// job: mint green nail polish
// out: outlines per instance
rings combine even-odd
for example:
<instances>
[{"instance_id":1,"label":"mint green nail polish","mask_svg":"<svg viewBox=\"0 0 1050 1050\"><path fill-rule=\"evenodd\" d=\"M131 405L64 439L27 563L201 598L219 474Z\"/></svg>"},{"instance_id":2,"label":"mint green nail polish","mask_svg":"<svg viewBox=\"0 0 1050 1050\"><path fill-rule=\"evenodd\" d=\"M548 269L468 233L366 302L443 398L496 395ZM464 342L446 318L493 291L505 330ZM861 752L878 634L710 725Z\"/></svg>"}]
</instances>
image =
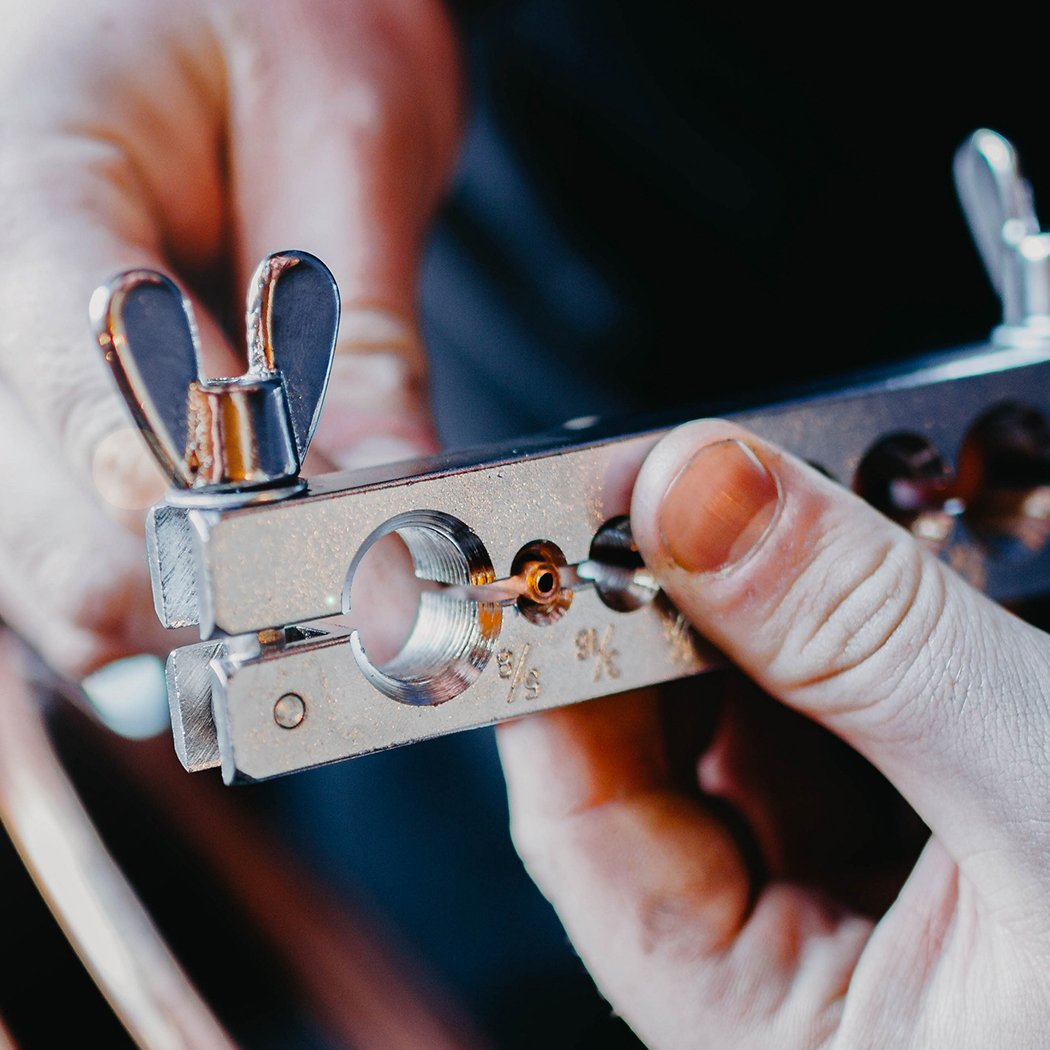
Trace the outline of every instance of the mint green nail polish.
<instances>
[{"instance_id":1,"label":"mint green nail polish","mask_svg":"<svg viewBox=\"0 0 1050 1050\"><path fill-rule=\"evenodd\" d=\"M81 687L86 699L101 721L114 732L131 739L144 739L158 734L169 727L170 721L164 665L158 657L147 654L139 654L115 661L82 679Z\"/></svg>"}]
</instances>

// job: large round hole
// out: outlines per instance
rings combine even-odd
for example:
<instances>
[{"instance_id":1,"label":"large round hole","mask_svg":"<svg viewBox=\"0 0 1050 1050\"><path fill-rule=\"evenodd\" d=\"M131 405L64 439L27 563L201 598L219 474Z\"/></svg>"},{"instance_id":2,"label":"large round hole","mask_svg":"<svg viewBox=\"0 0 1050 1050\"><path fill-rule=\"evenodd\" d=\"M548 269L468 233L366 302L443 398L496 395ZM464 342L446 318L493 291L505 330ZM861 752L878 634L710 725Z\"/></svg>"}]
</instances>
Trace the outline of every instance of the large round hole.
<instances>
[{"instance_id":1,"label":"large round hole","mask_svg":"<svg viewBox=\"0 0 1050 1050\"><path fill-rule=\"evenodd\" d=\"M401 651L416 621L421 595L425 591L435 589L440 585L417 576L415 563L407 546L397 533L392 532L378 538L361 551L356 561L349 600L342 600L347 613L328 619L331 625L359 632L361 644L375 665L381 665Z\"/></svg>"},{"instance_id":2,"label":"large round hole","mask_svg":"<svg viewBox=\"0 0 1050 1050\"><path fill-rule=\"evenodd\" d=\"M418 579L453 585L452 589L421 590L413 623L401 647L387 659L373 662L357 629L351 635L351 647L362 673L380 691L399 702L416 705L437 705L456 697L478 678L491 656L502 625L502 611L496 602L477 602L456 593L455 586L477 586L493 582L493 566L480 539L461 520L439 511L413 511L394 517L375 530L362 545L349 568L343 594L344 611L352 617L353 585L356 573L373 546L393 533L405 544Z\"/></svg>"}]
</instances>

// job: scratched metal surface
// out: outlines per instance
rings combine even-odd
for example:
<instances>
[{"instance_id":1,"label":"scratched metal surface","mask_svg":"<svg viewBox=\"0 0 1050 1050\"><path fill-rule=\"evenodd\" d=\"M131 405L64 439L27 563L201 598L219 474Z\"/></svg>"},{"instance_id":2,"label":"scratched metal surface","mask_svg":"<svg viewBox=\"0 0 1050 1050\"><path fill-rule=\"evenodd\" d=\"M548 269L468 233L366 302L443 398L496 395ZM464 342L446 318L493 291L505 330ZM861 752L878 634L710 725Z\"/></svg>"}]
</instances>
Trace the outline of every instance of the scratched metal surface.
<instances>
[{"instance_id":1,"label":"scratched metal surface","mask_svg":"<svg viewBox=\"0 0 1050 1050\"><path fill-rule=\"evenodd\" d=\"M581 589L559 622L544 627L526 620L514 607L473 609L456 621L462 644L446 652L469 653L471 681L457 697L432 707L399 702L375 687L361 668L345 631L311 637L260 656L231 656L213 661L215 696L191 690L179 702L197 720L213 705L219 747L210 746L211 763L221 756L225 779L258 779L588 698L696 673L711 665L713 656L662 598L633 612L615 612L591 589ZM638 465L661 431L589 442L570 432L507 452L489 450L475 463L442 462L411 478L369 478L355 487L353 479L330 475L297 500L233 510L191 512L202 636L242 635L279 625L316 622L340 610L348 567L373 532L396 515L422 511L448 514L467 524L480 540L490 562L463 569L474 582L508 576L515 553L529 540L553 540L571 565L585 559L599 525L628 509L630 485ZM879 439L901 429L927 436L950 463L974 419L996 403L1018 400L1050 414L1050 361L1039 349L977 350L860 389L732 414L741 422L849 484L862 455ZM942 556L995 598L1014 598L1044 590L1050 582L1050 554L1044 551L1021 558L999 558L973 539L961 523ZM283 729L273 719L273 703L287 691L303 697L307 715L295 729ZM211 649L182 649L184 661L211 659Z\"/></svg>"},{"instance_id":2,"label":"scratched metal surface","mask_svg":"<svg viewBox=\"0 0 1050 1050\"><path fill-rule=\"evenodd\" d=\"M277 658L249 662L224 677L224 701L216 710L224 779L265 778L298 769L486 724L534 710L554 707L702 671L711 662L673 611L648 607L629 614L613 614L591 591L577 594L565 630L538 628L517 614L506 617L502 634L479 678L456 698L437 706L415 706L397 702L374 689L364 678L343 635ZM304 699L307 715L297 728L288 732L277 725L272 714L276 698L293 691Z\"/></svg>"}]
</instances>

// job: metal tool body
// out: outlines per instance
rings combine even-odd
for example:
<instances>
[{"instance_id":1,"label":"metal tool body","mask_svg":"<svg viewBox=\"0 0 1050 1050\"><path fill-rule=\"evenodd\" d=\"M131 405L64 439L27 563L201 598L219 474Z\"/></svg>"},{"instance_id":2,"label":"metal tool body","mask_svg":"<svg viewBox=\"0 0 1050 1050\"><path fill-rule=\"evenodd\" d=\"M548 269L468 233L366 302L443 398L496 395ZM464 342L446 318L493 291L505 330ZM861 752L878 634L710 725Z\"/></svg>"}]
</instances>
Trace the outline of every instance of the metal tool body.
<instances>
[{"instance_id":1,"label":"metal tool body","mask_svg":"<svg viewBox=\"0 0 1050 1050\"><path fill-rule=\"evenodd\" d=\"M260 779L588 698L695 674L719 662L654 584L632 549L625 523L633 477L646 453L670 424L573 427L518 443L351 474L330 475L299 484L298 465L238 484L231 471L212 466L206 482L178 465L178 441L168 442L167 463L183 490L150 513L148 547L158 614L167 626L198 625L202 641L171 653L167 677L177 751L189 770L221 765L225 780ZM1038 421L1050 418L1050 317L1032 310L1024 283L1046 279L1046 266L1015 266L1015 255L1040 238L1033 216L1002 252L986 216L978 238L990 266L1007 267L1026 309L1016 308L992 341L824 394L723 413L854 487L940 550L941 556L996 599L1024 597L1050 585L1050 553L1042 542L1050 527L1050 443L1044 450ZM414 627L396 656L377 666L355 632L324 621L347 610L356 568L375 540L392 531L403 537L420 576L443 585L421 595ZM984 210L1027 201L1006 140L974 137L960 155L960 169ZM264 266L277 288L261 296L271 304L265 379L291 405L293 384L280 372L281 338L314 349L326 379L334 334L315 326L307 335L281 315L281 267ZM120 316L112 295L96 311L102 344L121 373ZM305 453L303 417L315 420L324 383L314 379L290 442L276 423L277 447ZM1005 457L1017 466L1005 490L987 469ZM141 402L151 391L125 374L121 386ZM941 460L970 464L964 476L949 482ZM996 179L982 181L988 153L996 155ZM118 293L134 306L137 285L123 281ZM191 435L185 443L191 462L203 443ZM321 281L307 295L330 303ZM140 408L136 416L150 426L158 413ZM872 462L886 475L871 487ZM204 443L221 460L222 441ZM304 304L290 296L292 314Z\"/></svg>"}]
</instances>

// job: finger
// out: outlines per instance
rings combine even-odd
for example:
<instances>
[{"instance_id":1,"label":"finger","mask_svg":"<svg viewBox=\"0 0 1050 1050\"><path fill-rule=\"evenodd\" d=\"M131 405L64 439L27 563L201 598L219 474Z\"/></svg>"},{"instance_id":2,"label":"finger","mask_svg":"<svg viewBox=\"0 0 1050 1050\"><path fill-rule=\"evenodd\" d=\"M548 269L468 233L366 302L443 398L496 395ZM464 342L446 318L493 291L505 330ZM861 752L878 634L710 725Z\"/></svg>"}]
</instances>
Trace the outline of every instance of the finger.
<instances>
[{"instance_id":1,"label":"finger","mask_svg":"<svg viewBox=\"0 0 1050 1050\"><path fill-rule=\"evenodd\" d=\"M0 605L9 624L31 641L52 668L74 680L127 653L161 653L171 644L153 610L141 538L113 524L97 504L72 482L65 464L34 436L17 401L0 385L0 472L5 478L4 510L0 517Z\"/></svg>"},{"instance_id":2,"label":"finger","mask_svg":"<svg viewBox=\"0 0 1050 1050\"><path fill-rule=\"evenodd\" d=\"M337 279L343 304L339 343L325 412L317 436L318 447L343 466L410 456L435 446L426 406L424 357L416 323L416 278L424 233L448 177L458 137L459 111L458 61L446 11L433 0L390 4L320 0L309 5L275 5L264 20L247 21L245 5L231 5L231 20L216 20L229 58L232 197L236 218L238 267L244 280L262 256L281 247L303 247L325 260Z\"/></svg>"},{"instance_id":3,"label":"finger","mask_svg":"<svg viewBox=\"0 0 1050 1050\"><path fill-rule=\"evenodd\" d=\"M859 913L880 916L898 893L929 835L910 807L877 770L845 742L811 720L775 700L737 673L733 676L716 737L703 754L699 768L701 786L707 794L726 799L743 816L759 844L770 877L821 888Z\"/></svg>"},{"instance_id":4,"label":"finger","mask_svg":"<svg viewBox=\"0 0 1050 1050\"><path fill-rule=\"evenodd\" d=\"M144 509L158 499L168 481L153 460L142 452L142 439L133 425L90 331L86 306L95 285L124 270L140 268L167 271L167 260L145 248L120 242L106 224L105 216L81 213L66 220L62 231L42 231L33 244L15 242L16 258L9 258L0 272L0 295L0 306L9 322L0 338L0 377L22 396L33 431L69 465L73 482L125 523L141 523ZM244 371L209 313L197 301L194 312L200 337L202 370L208 375ZM49 209L47 202L28 192L21 199L35 209ZM35 333L32 355L19 343L26 333ZM77 178L77 159L67 156L69 179ZM27 284L27 270L35 279Z\"/></svg>"},{"instance_id":5,"label":"finger","mask_svg":"<svg viewBox=\"0 0 1050 1050\"><path fill-rule=\"evenodd\" d=\"M1045 759L1050 743L1047 686L1050 658L1046 638L970 588L898 528L858 498L800 462L726 422L704 421L679 429L659 444L644 464L633 497L632 522L641 552L668 592L695 625L766 690L842 735L887 775L958 859L980 854L979 867L1045 856L1049 836L1034 802L1050 787ZM988 846L1009 847L1007 856L990 851Z\"/></svg>"},{"instance_id":6,"label":"finger","mask_svg":"<svg viewBox=\"0 0 1050 1050\"><path fill-rule=\"evenodd\" d=\"M837 1022L839 998L871 926L831 910L800 890L772 886L754 900L748 870L730 830L699 800L678 789L664 748L659 704L654 694L629 694L540 714L501 725L497 734L507 779L515 843L532 874L557 909L574 944L602 990L649 1046L691 1046L702 1032L705 1046L739 1045L740 1032L747 1031L754 1045L794 1046L803 1031L817 1046ZM805 979L798 978L801 961L806 960Z\"/></svg>"},{"instance_id":7,"label":"finger","mask_svg":"<svg viewBox=\"0 0 1050 1050\"><path fill-rule=\"evenodd\" d=\"M340 103L317 106L321 126L298 135L297 98L284 108L289 120L274 124L276 111L251 103L265 95L248 71L236 86L222 71L244 70L245 49L225 55L227 39L190 4L149 11L109 1L101 10L50 0L51 15L18 20L10 35L0 85L24 101L8 116L12 162L0 167L0 209L9 241L0 293L6 319L0 366L22 394L45 435L54 437L78 478L89 479L98 449L127 423L105 371L91 353L84 306L96 284L123 269L143 266L198 276L214 273L224 260L229 232L244 220L239 254L244 280L264 252L306 240L333 260L347 302L372 303L359 313L366 325L345 324L344 341L391 351L385 364L338 364L321 446L373 443L368 459L392 458L433 441L423 414L420 359L414 330L404 322L412 296L410 278L424 219L445 170L421 146L443 133L441 101L455 92L431 90L386 63L385 94L369 91L368 74L343 84L332 47L315 66L329 96L377 102L364 128L377 142L392 125L406 138L421 96L436 135L418 134L419 148L399 170L394 148L336 150L323 122ZM310 69L287 67L299 53L309 67L311 47L299 47L299 38L317 40L337 26L350 37L362 11L333 11L314 3L301 9L285 28L239 9L240 25L223 27L249 41L252 28L266 37L265 59L294 84L319 82ZM373 17L373 27L399 56L435 70L453 83L442 54L434 17L415 28L412 6L397 18L396 33ZM264 165L239 180L250 188L228 203L226 133L231 127L235 155L239 132L278 147ZM235 374L241 370L212 318L197 305L205 374ZM109 442L102 460L125 460L122 476L154 494L156 481L122 450L134 445L123 438ZM365 23L346 62L375 45ZM356 161L377 162L375 177L357 179ZM408 100L387 121L398 83ZM408 192L416 172L426 173L419 195ZM40 80L40 90L26 95L18 85ZM130 490L122 503L147 504ZM118 55L118 62L97 63L96 55ZM31 354L21 343L29 332L34 340ZM290 128L284 145L273 128ZM316 171L319 186L301 177ZM384 188L387 214L378 209ZM392 202L412 201L398 212Z\"/></svg>"},{"instance_id":8,"label":"finger","mask_svg":"<svg viewBox=\"0 0 1050 1050\"><path fill-rule=\"evenodd\" d=\"M221 114L217 108L215 49L176 9L142 8L106 2L90 11L52 0L49 13L17 19L11 29L9 58L0 69L0 91L20 103L5 110L6 160L0 167L0 217L7 245L0 271L0 307L6 320L0 335L0 374L18 391L39 434L70 464L75 482L90 493L94 478L108 475L117 504L142 507L156 491L156 471L141 457L129 463L118 486L105 467L126 457L128 417L93 341L86 308L94 288L121 270L143 267L168 271L192 258L191 273L209 268L221 254L223 214L219 190ZM199 306L196 312L206 374L238 372L234 357L213 318ZM99 54L118 56L118 61L99 63ZM19 86L36 82L33 93Z\"/></svg>"}]
</instances>

